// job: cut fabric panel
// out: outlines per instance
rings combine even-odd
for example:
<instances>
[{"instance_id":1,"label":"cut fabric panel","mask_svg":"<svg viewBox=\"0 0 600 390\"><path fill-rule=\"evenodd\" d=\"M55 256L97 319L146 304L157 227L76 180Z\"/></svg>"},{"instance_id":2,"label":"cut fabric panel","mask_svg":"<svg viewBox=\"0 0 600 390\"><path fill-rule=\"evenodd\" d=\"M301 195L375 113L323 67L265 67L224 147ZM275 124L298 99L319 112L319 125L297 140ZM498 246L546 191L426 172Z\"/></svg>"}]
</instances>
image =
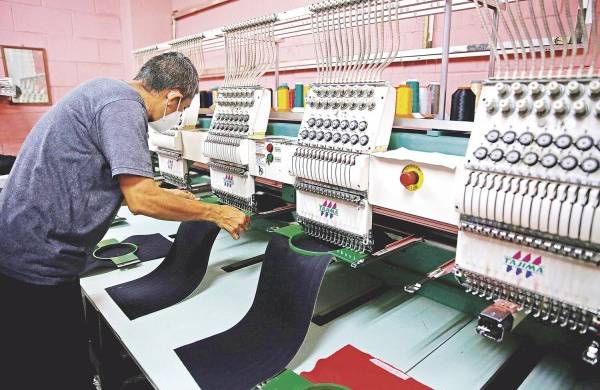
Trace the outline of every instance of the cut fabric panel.
<instances>
[{"instance_id":1,"label":"cut fabric panel","mask_svg":"<svg viewBox=\"0 0 600 390\"><path fill-rule=\"evenodd\" d=\"M302 377L313 383L333 383L351 388L353 390L370 390L374 389L385 390L424 390L430 388L414 379L396 368L350 345L346 346L324 359L318 361L312 371L300 373Z\"/></svg>"},{"instance_id":2,"label":"cut fabric panel","mask_svg":"<svg viewBox=\"0 0 600 390\"><path fill-rule=\"evenodd\" d=\"M138 249L135 253L140 261L147 261L165 257L169 252L172 242L159 233L147 235L135 235L127 238L120 242L137 245ZM118 268L111 260L102 260L95 258L90 254L87 259L85 269L80 273L83 275L95 270L104 268L113 269ZM125 247L119 248L118 247L108 249L102 252L102 257L117 257L129 252L131 250Z\"/></svg>"},{"instance_id":3,"label":"cut fabric panel","mask_svg":"<svg viewBox=\"0 0 600 390\"><path fill-rule=\"evenodd\" d=\"M324 274L331 259L331 255L319 256L303 256L289 250L287 238L276 236L271 239L266 250L255 297L251 308L241 321L227 331L176 349L176 353L199 385L204 390L222 389L235 390L247 390L281 372L297 352L303 341L308 329L318 293Z\"/></svg>"},{"instance_id":4,"label":"cut fabric panel","mask_svg":"<svg viewBox=\"0 0 600 390\"><path fill-rule=\"evenodd\" d=\"M220 229L215 224L208 222L183 222L179 227L176 238L164 261L154 270L141 278L125 283L107 288L106 291L126 315L131 320L165 308L174 305L187 297L198 287L206 272L211 249Z\"/></svg>"}]
</instances>

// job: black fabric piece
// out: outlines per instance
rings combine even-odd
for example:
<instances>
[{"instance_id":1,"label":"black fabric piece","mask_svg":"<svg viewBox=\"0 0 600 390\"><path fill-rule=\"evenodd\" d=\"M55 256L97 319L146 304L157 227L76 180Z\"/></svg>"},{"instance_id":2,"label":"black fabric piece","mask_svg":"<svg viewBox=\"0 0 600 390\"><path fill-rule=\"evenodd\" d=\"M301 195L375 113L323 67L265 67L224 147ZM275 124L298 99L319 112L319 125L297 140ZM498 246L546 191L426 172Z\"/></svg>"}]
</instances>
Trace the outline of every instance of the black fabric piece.
<instances>
[{"instance_id":1,"label":"black fabric piece","mask_svg":"<svg viewBox=\"0 0 600 390\"><path fill-rule=\"evenodd\" d=\"M138 246L138 250L135 252L140 261L147 261L165 257L169 252L172 242L159 233L147 235L136 235L129 237L122 241L124 243L130 243ZM80 274L83 275L95 270L104 268L113 269L118 268L111 260L101 260L94 257L90 254L87 259L85 268ZM131 247L127 246L109 248L99 253L103 257L114 257L123 255L127 253L131 252Z\"/></svg>"},{"instance_id":2,"label":"black fabric piece","mask_svg":"<svg viewBox=\"0 0 600 390\"><path fill-rule=\"evenodd\" d=\"M374 227L372 231L373 239L374 240L373 251L376 252L384 248L396 240L393 239L379 227Z\"/></svg>"},{"instance_id":3,"label":"black fabric piece","mask_svg":"<svg viewBox=\"0 0 600 390\"><path fill-rule=\"evenodd\" d=\"M248 312L240 322L227 331L176 349L175 351L183 363L203 390L223 389L234 390L247 390L281 372L295 355L302 343L309 327L317 296L325 271L331 259L331 255L319 256L303 256L291 251L286 238L277 236L272 238L267 247L253 304Z\"/></svg>"},{"instance_id":4,"label":"black fabric piece","mask_svg":"<svg viewBox=\"0 0 600 390\"><path fill-rule=\"evenodd\" d=\"M0 175L5 175L9 174L16 160L16 156L0 155Z\"/></svg>"},{"instance_id":5,"label":"black fabric piece","mask_svg":"<svg viewBox=\"0 0 600 390\"><path fill-rule=\"evenodd\" d=\"M283 201L280 197L276 196L266 193L256 193L255 197L257 208L257 212L262 213L260 212L265 212L273 210L277 208L282 207L287 205L287 203Z\"/></svg>"},{"instance_id":6,"label":"black fabric piece","mask_svg":"<svg viewBox=\"0 0 600 390\"><path fill-rule=\"evenodd\" d=\"M309 251L318 252L324 252L337 250L342 248L333 244L307 235L303 235L293 240L293 244L298 248ZM381 250L394 241L392 238L379 227L375 227L372 229L373 241L374 239L373 252Z\"/></svg>"},{"instance_id":7,"label":"black fabric piece","mask_svg":"<svg viewBox=\"0 0 600 390\"><path fill-rule=\"evenodd\" d=\"M179 227L176 238L164 261L152 272L138 279L125 283L107 288L106 291L117 304L130 320L140 317L176 304L187 297L198 287L206 272L211 249L220 230L218 226L209 222L182 222Z\"/></svg>"},{"instance_id":8,"label":"black fabric piece","mask_svg":"<svg viewBox=\"0 0 600 390\"><path fill-rule=\"evenodd\" d=\"M297 238L293 239L293 243L297 248L308 251L317 252L328 252L340 249L340 247L328 242L309 236L305 234Z\"/></svg>"}]
</instances>

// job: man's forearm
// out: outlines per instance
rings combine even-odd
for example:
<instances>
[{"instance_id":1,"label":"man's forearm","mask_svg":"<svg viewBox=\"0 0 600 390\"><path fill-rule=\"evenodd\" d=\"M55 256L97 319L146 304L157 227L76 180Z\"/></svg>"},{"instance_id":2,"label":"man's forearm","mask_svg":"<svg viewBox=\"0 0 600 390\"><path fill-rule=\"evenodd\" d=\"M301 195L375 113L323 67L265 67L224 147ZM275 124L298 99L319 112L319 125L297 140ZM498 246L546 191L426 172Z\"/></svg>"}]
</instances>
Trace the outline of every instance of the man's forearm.
<instances>
[{"instance_id":1,"label":"man's forearm","mask_svg":"<svg viewBox=\"0 0 600 390\"><path fill-rule=\"evenodd\" d=\"M200 201L187 199L179 196L160 188L156 188L156 191L151 194L144 194L142 198L137 201L132 211L136 214L140 214L163 220L178 221L188 221L197 220L216 221L218 218L218 210L213 204L205 203Z\"/></svg>"},{"instance_id":2,"label":"man's forearm","mask_svg":"<svg viewBox=\"0 0 600 390\"><path fill-rule=\"evenodd\" d=\"M241 233L247 230L250 220L243 212L230 206L209 204L190 199L189 194L183 191L168 191L158 187L151 178L129 175L121 175L118 180L129 209L135 214L140 214L159 219L177 221L190 221L203 220L213 222L230 233L236 240Z\"/></svg>"},{"instance_id":3,"label":"man's forearm","mask_svg":"<svg viewBox=\"0 0 600 390\"><path fill-rule=\"evenodd\" d=\"M166 190L159 187L151 179L129 176L120 177L121 188L126 200L128 208L135 214L140 214L163 220L180 221L205 220L215 222L219 217L219 210L215 205L192 200L179 195L175 192Z\"/></svg>"}]
</instances>

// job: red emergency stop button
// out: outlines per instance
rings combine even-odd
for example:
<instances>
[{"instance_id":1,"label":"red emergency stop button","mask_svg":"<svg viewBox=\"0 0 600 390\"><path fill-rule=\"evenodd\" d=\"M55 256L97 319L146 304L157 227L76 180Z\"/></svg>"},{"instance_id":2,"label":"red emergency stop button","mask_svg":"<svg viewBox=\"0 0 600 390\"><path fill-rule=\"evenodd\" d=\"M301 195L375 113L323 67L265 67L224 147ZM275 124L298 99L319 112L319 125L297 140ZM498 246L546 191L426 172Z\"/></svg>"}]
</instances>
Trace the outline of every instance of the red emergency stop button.
<instances>
[{"instance_id":1,"label":"red emergency stop button","mask_svg":"<svg viewBox=\"0 0 600 390\"><path fill-rule=\"evenodd\" d=\"M266 149L270 154L273 150L273 146L270 142L268 145L267 143Z\"/></svg>"},{"instance_id":2,"label":"red emergency stop button","mask_svg":"<svg viewBox=\"0 0 600 390\"><path fill-rule=\"evenodd\" d=\"M419 177L417 173L413 171L408 171L410 172L405 172L401 174L400 179L400 181L403 186L408 188L410 186L414 185L418 183Z\"/></svg>"}]
</instances>

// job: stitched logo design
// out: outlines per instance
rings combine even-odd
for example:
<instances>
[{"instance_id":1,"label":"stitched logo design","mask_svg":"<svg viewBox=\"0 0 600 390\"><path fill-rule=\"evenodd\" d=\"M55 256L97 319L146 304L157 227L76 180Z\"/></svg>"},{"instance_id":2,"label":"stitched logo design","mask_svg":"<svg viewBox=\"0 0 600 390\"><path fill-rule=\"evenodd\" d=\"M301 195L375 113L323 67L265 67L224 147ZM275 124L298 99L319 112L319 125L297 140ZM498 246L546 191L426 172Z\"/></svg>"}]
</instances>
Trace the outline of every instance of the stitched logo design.
<instances>
[{"instance_id":1,"label":"stitched logo design","mask_svg":"<svg viewBox=\"0 0 600 390\"><path fill-rule=\"evenodd\" d=\"M530 278L536 274L543 275L542 259L541 256L537 256L534 260L533 257L530 253L523 255L521 251L517 251L513 256L505 256L504 260L506 267L506 272L510 272L514 269L517 276L525 272L525 278Z\"/></svg>"},{"instance_id":2,"label":"stitched logo design","mask_svg":"<svg viewBox=\"0 0 600 390\"><path fill-rule=\"evenodd\" d=\"M224 177L224 185L227 187L232 187L234 183L233 175L229 174L226 174Z\"/></svg>"},{"instance_id":3,"label":"stitched logo design","mask_svg":"<svg viewBox=\"0 0 600 390\"><path fill-rule=\"evenodd\" d=\"M320 206L320 215L330 219L339 214L336 203L331 201L326 201L321 205Z\"/></svg>"}]
</instances>

